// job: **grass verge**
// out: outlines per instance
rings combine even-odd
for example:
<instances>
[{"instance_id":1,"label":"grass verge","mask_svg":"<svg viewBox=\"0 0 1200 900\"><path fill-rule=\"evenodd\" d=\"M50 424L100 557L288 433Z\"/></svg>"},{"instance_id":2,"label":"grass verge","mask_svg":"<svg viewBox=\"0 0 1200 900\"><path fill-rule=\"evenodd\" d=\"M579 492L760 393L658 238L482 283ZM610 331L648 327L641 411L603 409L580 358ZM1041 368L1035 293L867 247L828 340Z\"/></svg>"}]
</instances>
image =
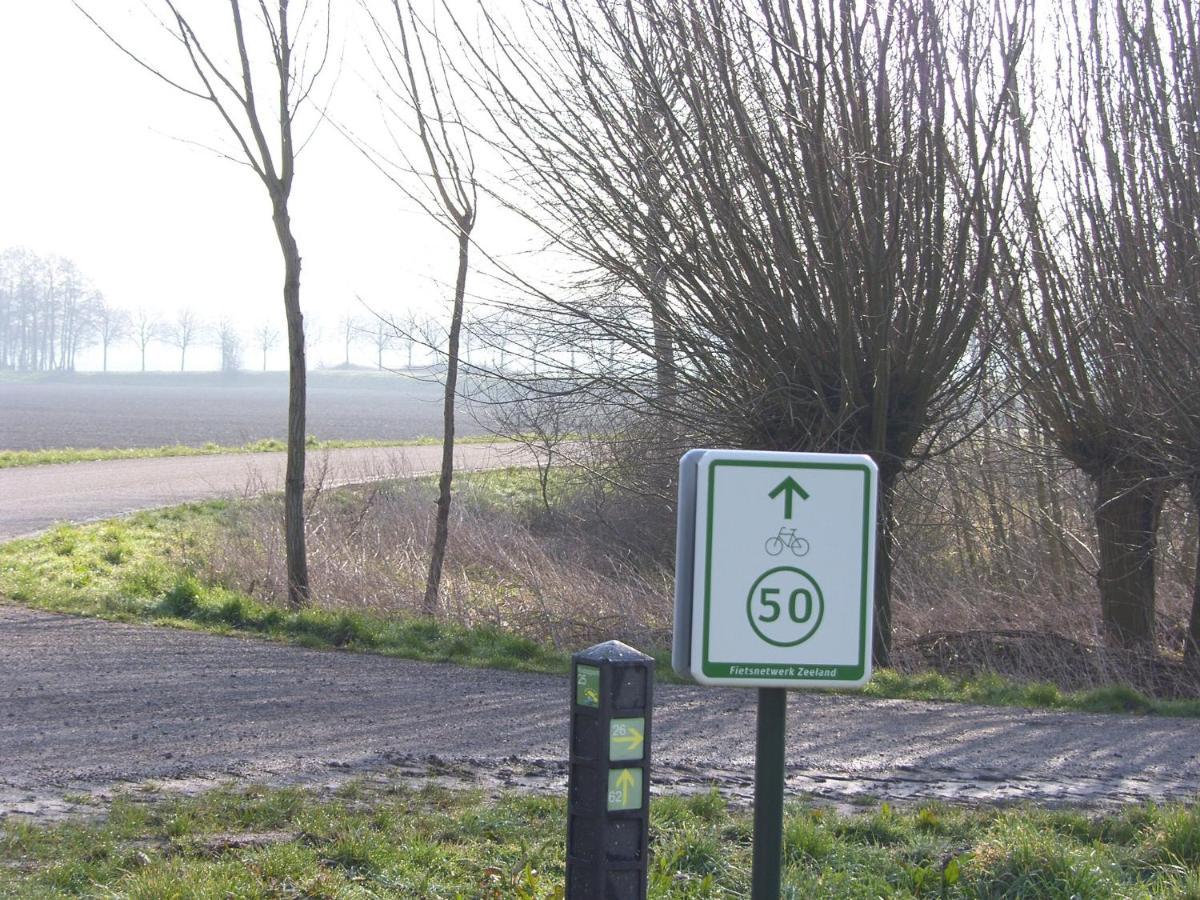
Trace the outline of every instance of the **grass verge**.
<instances>
[{"instance_id":1,"label":"grass verge","mask_svg":"<svg viewBox=\"0 0 1200 900\"><path fill-rule=\"evenodd\" d=\"M882 698L975 703L982 705L1033 708L1098 713L1127 713L1200 718L1200 699L1152 699L1129 686L1118 685L1077 692L1065 692L1050 683L1021 683L991 673L965 677L951 677L935 672L905 674L890 670L878 670L865 690L866 695Z\"/></svg>"},{"instance_id":2,"label":"grass verge","mask_svg":"<svg viewBox=\"0 0 1200 900\"><path fill-rule=\"evenodd\" d=\"M200 446L177 445L137 448L59 448L36 450L0 450L0 469L7 468L107 460L216 455L286 451L286 442L269 438L237 446L219 445L211 442ZM395 441L373 440L321 440L309 435L305 447L313 450L440 445L441 437L423 437ZM474 436L456 439L456 443L489 443L496 439L490 436Z\"/></svg>"},{"instance_id":3,"label":"grass verge","mask_svg":"<svg viewBox=\"0 0 1200 900\"><path fill-rule=\"evenodd\" d=\"M502 628L480 625L468 627L400 614L311 607L300 612L259 602L248 595L199 578L192 563L220 533L235 501L216 501L136 514L128 518L78 526L60 526L38 537L0 544L0 596L28 606L59 612L260 637L315 648L360 650L404 658L560 674L567 670L569 654ZM1088 712L1200 717L1200 700L1156 700L1127 687L1112 687L1068 694L1049 684L1022 684L993 675L953 678L935 673L905 674L885 670L877 672L865 692L876 698L955 702ZM474 502L510 505L530 492L530 483L509 470L471 475ZM664 647L643 647L656 656L661 681L680 681L670 669L669 652ZM471 574L486 583L495 575L481 570Z\"/></svg>"},{"instance_id":4,"label":"grass verge","mask_svg":"<svg viewBox=\"0 0 1200 900\"><path fill-rule=\"evenodd\" d=\"M134 794L117 799L102 821L41 827L9 821L0 832L0 894L5 896L218 897L561 898L564 875L565 804L561 798L509 794L493 800L480 793L352 783L324 796L298 789L224 789L193 797L141 802ZM785 812L783 887L785 897L911 897L1102 898L1200 897L1200 813L1195 806L1137 806L1107 817L1023 808L1003 810L953 808L936 804L900 811L886 805L849 816L795 802ZM689 798L657 797L651 803L650 898L728 898L748 896L753 824L749 815L712 793Z\"/></svg>"},{"instance_id":5,"label":"grass verge","mask_svg":"<svg viewBox=\"0 0 1200 900\"><path fill-rule=\"evenodd\" d=\"M129 518L81 526L60 526L40 536L0 545L0 596L34 608L121 621L168 625L225 634L252 635L313 648L362 650L412 659L540 672L566 672L566 656L516 635L487 627L465 628L424 619L312 608L296 611L267 606L243 594L198 580L185 561L202 542L205 532L216 528L228 502L215 501L135 514Z\"/></svg>"}]
</instances>

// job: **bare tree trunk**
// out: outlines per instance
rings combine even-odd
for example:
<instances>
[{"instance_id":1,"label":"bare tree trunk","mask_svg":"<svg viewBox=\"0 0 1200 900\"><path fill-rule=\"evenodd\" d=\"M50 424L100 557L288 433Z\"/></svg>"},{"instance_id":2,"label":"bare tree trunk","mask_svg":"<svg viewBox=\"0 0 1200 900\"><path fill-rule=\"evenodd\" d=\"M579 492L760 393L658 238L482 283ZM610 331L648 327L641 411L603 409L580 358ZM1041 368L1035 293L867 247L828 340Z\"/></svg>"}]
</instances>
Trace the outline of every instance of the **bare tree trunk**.
<instances>
[{"instance_id":1,"label":"bare tree trunk","mask_svg":"<svg viewBox=\"0 0 1200 900\"><path fill-rule=\"evenodd\" d=\"M891 576L894 560L894 523L893 512L897 474L884 472L881 465L878 493L876 559L874 578L874 619L872 649L874 665L878 667L886 667L891 664L892 634Z\"/></svg>"},{"instance_id":2,"label":"bare tree trunk","mask_svg":"<svg viewBox=\"0 0 1200 900\"><path fill-rule=\"evenodd\" d=\"M1099 543L1100 565L1097 579L1101 597L1102 622L1106 642L1113 646L1153 650L1155 633L1155 573L1154 566L1158 522L1164 498L1161 484L1142 471L1105 467L1097 480L1097 502L1095 514Z\"/></svg>"},{"instance_id":3,"label":"bare tree trunk","mask_svg":"<svg viewBox=\"0 0 1200 900\"><path fill-rule=\"evenodd\" d=\"M1185 644L1185 661L1194 667L1200 668L1200 541L1196 541L1195 566L1193 578L1193 592L1187 640ZM1187 480L1193 507L1197 514L1197 528L1200 529L1200 473L1195 473Z\"/></svg>"},{"instance_id":4,"label":"bare tree trunk","mask_svg":"<svg viewBox=\"0 0 1200 900\"><path fill-rule=\"evenodd\" d=\"M448 540L449 520L452 498L453 461L455 433L454 419L459 345L463 315L470 240L470 231L460 223L457 273L453 308L448 339L446 376L444 399L444 434L434 539L432 545L429 571L423 603L423 612L430 616L436 615L443 564Z\"/></svg>"},{"instance_id":5,"label":"bare tree trunk","mask_svg":"<svg viewBox=\"0 0 1200 900\"><path fill-rule=\"evenodd\" d=\"M300 304L300 281L301 257L290 224L290 218L285 204L277 204L273 218L285 266L283 294L286 315L289 357L289 389L287 454L284 497L284 528L289 607L296 608L304 606L311 597L307 567L304 507L306 436L306 368L303 320Z\"/></svg>"},{"instance_id":6,"label":"bare tree trunk","mask_svg":"<svg viewBox=\"0 0 1200 900\"><path fill-rule=\"evenodd\" d=\"M289 0L253 3L254 15L263 27L252 30L249 42L244 25L241 0L229 0L228 6L235 57L228 57L228 48L210 52L178 5L168 0L159 22L173 35L195 75L189 82L170 77L121 43L81 5L81 12L115 45L152 74L186 96L211 104L232 134L245 162L263 184L272 203L272 218L284 263L283 296L288 333L289 369L288 443L284 498L289 605L299 607L309 599L309 583L305 556L304 501L306 368L303 320L300 307L300 255L290 222L288 203L294 179L296 149L292 138L297 113L309 103L329 55L329 1L323 16L307 3L302 5L298 26L307 37L298 41L289 24ZM262 62L274 70L276 108L259 108L264 92L256 90L257 55L269 50ZM185 366L187 344L195 337L191 317L185 310L178 319L182 371ZM261 52L250 49L260 41L264 41Z\"/></svg>"}]
</instances>

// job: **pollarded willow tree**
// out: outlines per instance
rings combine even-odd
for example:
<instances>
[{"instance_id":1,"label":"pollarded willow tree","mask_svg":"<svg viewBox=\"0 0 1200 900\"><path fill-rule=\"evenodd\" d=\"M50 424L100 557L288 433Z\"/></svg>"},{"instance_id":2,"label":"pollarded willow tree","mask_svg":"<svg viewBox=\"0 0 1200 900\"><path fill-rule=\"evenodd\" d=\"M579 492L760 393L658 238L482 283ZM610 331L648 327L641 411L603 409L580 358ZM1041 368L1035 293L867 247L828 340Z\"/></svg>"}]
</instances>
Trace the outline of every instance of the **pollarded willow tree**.
<instances>
[{"instance_id":1,"label":"pollarded willow tree","mask_svg":"<svg viewBox=\"0 0 1200 900\"><path fill-rule=\"evenodd\" d=\"M330 49L330 6L328 0L229 1L224 27L209 24L220 14L196 5L189 10L176 0L147 0L147 8L158 9L159 22L171 38L173 57L158 59L147 49L127 46L77 0L72 0L88 19L128 57L183 95L208 105L233 143L233 149L220 155L248 167L265 190L271 206L271 218L283 262L282 292L289 358L288 436L284 494L284 522L288 604L296 608L307 603L310 593L306 550L304 508L306 416L306 364L304 324L300 303L301 257L292 222L290 205L297 157L306 135L297 133L297 121L306 108L315 106L313 93L324 72ZM186 347L181 345L181 366ZM182 74L174 75L176 62Z\"/></svg>"},{"instance_id":2,"label":"pollarded willow tree","mask_svg":"<svg viewBox=\"0 0 1200 900\"><path fill-rule=\"evenodd\" d=\"M1194 3L1092 0L1060 7L1054 27L1063 48L1040 109L1049 111L1041 121L1020 110L1016 149L1021 215L1017 226L1025 251L1012 259L1013 280L1030 279L1029 302L1009 306L1014 361L1029 386L1031 404L1062 453L1090 477L1096 489L1094 512L1098 538L1101 618L1105 641L1117 646L1153 649L1155 638L1155 564L1158 524L1166 488L1184 465L1177 450L1186 445L1187 416L1180 405L1197 390L1179 382L1187 354L1163 352L1188 321L1181 305L1195 304L1200 288L1200 156L1197 27ZM1033 98L1041 87L1036 70L1020 95Z\"/></svg>"},{"instance_id":3,"label":"pollarded willow tree","mask_svg":"<svg viewBox=\"0 0 1200 900\"><path fill-rule=\"evenodd\" d=\"M1188 277L1176 281L1169 301L1153 311L1155 339L1148 343L1146 357L1155 387L1162 392L1161 407L1165 415L1161 423L1164 441L1160 446L1166 464L1187 486L1194 509L1200 515L1200 389L1200 296L1200 251L1178 260L1181 264L1175 272ZM1200 669L1200 550L1198 546L1193 572L1192 601L1184 649L1186 662ZM1200 238L1200 195L1190 202L1192 227L1197 230L1185 240L1194 241ZM1200 179L1185 188L1191 193L1200 189ZM1200 147L1188 152L1194 160L1200 158ZM1188 220L1182 216L1177 221L1182 223Z\"/></svg>"},{"instance_id":4,"label":"pollarded willow tree","mask_svg":"<svg viewBox=\"0 0 1200 900\"><path fill-rule=\"evenodd\" d=\"M528 2L527 22L511 27L492 18L489 47L470 39L475 80L522 191L507 199L568 256L585 261L585 279L605 292L547 293L540 298L543 320L580 346L619 346L588 371L608 373L616 383L608 395L633 398L696 445L870 453L880 466L881 492L874 654L880 664L889 659L891 630L892 497L902 472L928 455L942 428L971 403L991 347L986 321L1006 184L1005 161L996 153L1007 125L1006 88L1024 44L1025 3L924 0L798 2L794 0L631 0ZM527 30L540 35L536 50L518 36Z\"/></svg>"},{"instance_id":5,"label":"pollarded willow tree","mask_svg":"<svg viewBox=\"0 0 1200 900\"><path fill-rule=\"evenodd\" d=\"M1106 122L1104 148L1106 175L1109 184L1106 251L1116 258L1146 259L1147 273L1124 298L1132 308L1135 326L1122 334L1122 345L1135 347L1140 362L1146 369L1155 393L1155 459L1187 485L1194 508L1200 513L1200 320L1200 6L1193 0L1163 0L1156 4L1119 3L1114 10L1115 23L1104 31L1110 41L1100 48L1120 62L1106 81ZM1200 568L1194 570L1192 607L1184 655L1194 665L1200 664Z\"/></svg>"}]
</instances>

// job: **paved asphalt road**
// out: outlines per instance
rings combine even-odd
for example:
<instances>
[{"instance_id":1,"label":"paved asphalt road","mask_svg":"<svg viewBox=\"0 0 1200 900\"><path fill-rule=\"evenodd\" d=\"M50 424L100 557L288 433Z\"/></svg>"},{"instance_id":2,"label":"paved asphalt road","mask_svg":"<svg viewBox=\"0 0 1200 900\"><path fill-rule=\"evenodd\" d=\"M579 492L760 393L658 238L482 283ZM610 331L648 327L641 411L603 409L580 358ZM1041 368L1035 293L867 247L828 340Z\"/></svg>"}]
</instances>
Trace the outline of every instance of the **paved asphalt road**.
<instances>
[{"instance_id":1,"label":"paved asphalt road","mask_svg":"<svg viewBox=\"0 0 1200 900\"><path fill-rule=\"evenodd\" d=\"M137 510L206 499L282 489L286 455L280 452L103 461L0 469L0 541L35 533L61 521L83 522L116 516ZM327 485L435 472L440 464L441 445L342 449L309 452L307 470L310 484L324 471ZM495 468L500 466L529 464L520 447L510 444L461 444L455 449L458 470Z\"/></svg>"},{"instance_id":2,"label":"paved asphalt road","mask_svg":"<svg viewBox=\"0 0 1200 900\"><path fill-rule=\"evenodd\" d=\"M374 769L418 775L457 769L475 784L561 786L566 749L568 691L565 678L402 661L374 655L307 650L260 641L54 615L0 604L0 814L47 811L68 792L94 792L148 779L189 781L232 778L321 784ZM1027 800L1087 805L1194 796L1200 777L1200 720L1101 716L893 701L812 693L791 695L789 712L788 787L838 801L865 794L884 799ZM717 782L735 794L749 795L752 772L755 691L658 685L653 752L657 785L687 788Z\"/></svg>"}]
</instances>

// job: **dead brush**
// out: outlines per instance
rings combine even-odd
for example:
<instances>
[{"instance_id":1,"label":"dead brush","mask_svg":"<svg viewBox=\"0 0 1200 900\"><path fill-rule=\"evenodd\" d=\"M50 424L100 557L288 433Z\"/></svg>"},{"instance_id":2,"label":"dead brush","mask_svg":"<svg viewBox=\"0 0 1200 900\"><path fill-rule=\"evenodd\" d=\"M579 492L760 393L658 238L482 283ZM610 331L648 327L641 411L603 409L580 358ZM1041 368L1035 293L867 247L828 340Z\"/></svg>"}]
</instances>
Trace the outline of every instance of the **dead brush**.
<instances>
[{"instance_id":1,"label":"dead brush","mask_svg":"<svg viewBox=\"0 0 1200 900\"><path fill-rule=\"evenodd\" d=\"M671 574L664 569L640 567L604 553L586 533L574 527L536 531L525 512L473 501L469 488L456 497L438 618L467 626L490 625L566 650L613 637L646 646L666 646L670 627ZM323 491L319 503L310 505L308 526L309 568L314 604L326 609L368 612L377 615L420 615L435 494L428 482L397 480ZM279 498L264 498L233 507L220 534L203 553L204 577L277 606L286 602Z\"/></svg>"},{"instance_id":2,"label":"dead brush","mask_svg":"<svg viewBox=\"0 0 1200 900\"><path fill-rule=\"evenodd\" d=\"M1053 472L1054 502L1041 503L1018 460L998 470L1008 478L995 495L973 490L953 472L971 462L951 457L910 475L897 502L897 557L893 575L895 641L892 667L911 673L934 670L953 675L997 674L1021 682L1050 682L1067 691L1124 683L1158 696L1197 696L1200 689L1180 661L1188 617L1196 541L1185 498L1173 497L1164 515L1158 588L1158 655L1106 649L1099 633L1090 486L1077 472ZM671 509L656 498L612 489L613 481L560 476L551 505L511 499L466 477L457 480L449 549L437 616L450 623L493 626L565 650L616 637L648 649L665 649L670 643L672 580L670 551ZM309 507L308 535L314 603L325 608L394 616L420 616L434 501L430 483L375 473L348 473L370 483L314 491ZM269 498L233 505L220 535L202 554L204 575L277 606L286 603L280 502Z\"/></svg>"},{"instance_id":3,"label":"dead brush","mask_svg":"<svg viewBox=\"0 0 1200 900\"><path fill-rule=\"evenodd\" d=\"M1013 450L1014 459L1003 472L1010 480L994 495L968 492L954 478L970 461L953 456L932 464L906 481L896 510L900 521L893 581L895 624L893 667L911 673L933 670L962 677L993 673L1020 682L1049 682L1064 690L1086 690L1124 683L1156 697L1200 696L1200 682L1181 662L1191 600L1195 540L1185 496L1169 497L1160 536L1156 603L1157 655L1105 647L1100 631L1091 484L1075 470L1052 471L1054 503L1039 503L1039 492L1020 482L1035 462Z\"/></svg>"},{"instance_id":4,"label":"dead brush","mask_svg":"<svg viewBox=\"0 0 1200 900\"><path fill-rule=\"evenodd\" d=\"M1008 630L929 633L895 648L894 668L911 673L933 670L948 675L966 677L994 674L1021 683L1050 683L1064 691L1085 691L1117 685L1127 685L1149 696L1170 699L1194 697L1200 692L1200 679L1195 671L1176 659L1082 642L1049 632Z\"/></svg>"}]
</instances>

